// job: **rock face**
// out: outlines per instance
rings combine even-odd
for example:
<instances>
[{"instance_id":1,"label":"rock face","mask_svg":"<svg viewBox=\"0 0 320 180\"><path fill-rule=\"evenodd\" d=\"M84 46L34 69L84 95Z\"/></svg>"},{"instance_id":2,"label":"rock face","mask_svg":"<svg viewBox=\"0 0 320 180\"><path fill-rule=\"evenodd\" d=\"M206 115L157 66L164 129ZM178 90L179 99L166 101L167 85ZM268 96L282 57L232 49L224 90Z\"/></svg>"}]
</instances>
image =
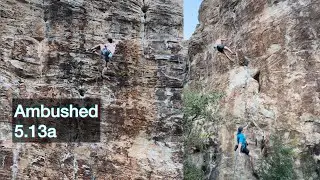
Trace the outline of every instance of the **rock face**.
<instances>
[{"instance_id":1,"label":"rock face","mask_svg":"<svg viewBox=\"0 0 320 180\"><path fill-rule=\"evenodd\" d=\"M242 179L256 179L252 176L250 168L243 166L241 170L235 172L234 168L244 163L235 164L235 157L233 149L235 144L235 135L237 127L250 123L248 135L249 143L261 140L263 134L272 134L276 128L286 142L294 146L297 154L308 149L319 162L320 123L320 58L319 54L320 44L319 38L320 34L320 2L316 0L299 1L287 0L249 0L245 1L235 0L204 0L199 11L199 19L200 23L189 44L189 54L191 66L190 71L189 84L192 88L200 85L202 91L214 90L222 92L226 95L221 103L221 111L224 121L220 123L219 134L221 153L218 168L206 172L208 179L231 179L240 175ZM214 43L217 38L227 38L226 45L237 53L237 55L230 55L234 61L229 61L224 54L220 53L213 48ZM250 152L256 160L261 156L259 146L249 145ZM299 167L299 158L296 158L296 166ZM300 171L299 178L305 179ZM246 162L246 159L240 159L240 162Z\"/></svg>"},{"instance_id":2,"label":"rock face","mask_svg":"<svg viewBox=\"0 0 320 180\"><path fill-rule=\"evenodd\" d=\"M2 164L0 168L1 179L163 179L182 179L182 162L181 93L185 71L186 48L182 47L182 0L148 0L120 1L102 0L96 1L72 0L18 0L20 1L6 0L1 2L0 75L1 87L0 96L1 100L0 109L1 120L0 124L1 142L0 157ZM100 98L102 103L101 143L91 144L79 143L43 144L21 143L11 144L11 98ZM99 56L85 53L85 49L106 41L107 36L118 40L115 54L107 70Z\"/></svg>"}]
</instances>

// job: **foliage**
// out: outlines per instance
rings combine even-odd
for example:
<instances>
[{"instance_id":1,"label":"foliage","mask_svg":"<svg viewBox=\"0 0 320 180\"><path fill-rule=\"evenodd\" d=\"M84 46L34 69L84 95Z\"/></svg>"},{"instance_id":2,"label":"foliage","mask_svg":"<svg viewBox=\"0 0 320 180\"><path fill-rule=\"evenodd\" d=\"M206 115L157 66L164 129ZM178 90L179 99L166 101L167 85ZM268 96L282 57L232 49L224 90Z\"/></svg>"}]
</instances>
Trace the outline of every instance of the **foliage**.
<instances>
[{"instance_id":1,"label":"foliage","mask_svg":"<svg viewBox=\"0 0 320 180\"><path fill-rule=\"evenodd\" d=\"M200 116L200 115L205 116L205 115L207 111L207 107L209 103L216 103L222 96L222 94L214 92L205 93L195 92L197 91L184 90L183 93L183 103L184 109L183 107L184 115L187 117Z\"/></svg>"},{"instance_id":2,"label":"foliage","mask_svg":"<svg viewBox=\"0 0 320 180\"><path fill-rule=\"evenodd\" d=\"M214 92L206 93L200 93L195 91L185 90L184 89L183 96L183 103L184 123L184 130L188 135L191 131L193 122L198 118L204 118L207 120L212 121L216 118L213 117L214 112L208 108L209 104L212 105L217 106L218 102L222 96L222 94ZM218 107L213 107L216 108Z\"/></svg>"},{"instance_id":3,"label":"foliage","mask_svg":"<svg viewBox=\"0 0 320 180\"><path fill-rule=\"evenodd\" d=\"M204 172L200 169L202 168L199 168L195 165L189 162L190 161L185 161L183 168L185 169L183 169L184 175L184 180L200 180L204 179Z\"/></svg>"},{"instance_id":4,"label":"foliage","mask_svg":"<svg viewBox=\"0 0 320 180\"><path fill-rule=\"evenodd\" d=\"M202 126L208 122L214 122L219 119L217 113L219 105L219 101L223 95L215 92L203 93L189 89L183 91L182 99L183 101L184 123L184 141L185 153L184 158L190 160L185 160L184 165L184 180L200 180L204 179L204 171L200 168L199 168L189 159L190 155L190 149L194 152L203 152L209 144L209 138L213 135L206 132L205 126Z\"/></svg>"},{"instance_id":5,"label":"foliage","mask_svg":"<svg viewBox=\"0 0 320 180\"><path fill-rule=\"evenodd\" d=\"M192 147L194 151L198 151L201 152L205 149L207 144L208 144L208 139L211 135L212 134L202 132L199 128L194 128L185 140L184 146L187 148L191 148Z\"/></svg>"},{"instance_id":6,"label":"foliage","mask_svg":"<svg viewBox=\"0 0 320 180\"><path fill-rule=\"evenodd\" d=\"M272 146L270 148L270 152L267 157L263 157L260 162L259 168L258 169L258 173L261 179L264 180L290 180L295 179L296 175L294 169L294 157L293 148L290 147L284 144L283 143L280 137L274 136L269 140L272 142Z\"/></svg>"},{"instance_id":7,"label":"foliage","mask_svg":"<svg viewBox=\"0 0 320 180\"><path fill-rule=\"evenodd\" d=\"M222 96L220 93L212 92L206 93L202 93L195 91L188 90L184 90L182 98L183 102L184 122L184 126L185 146L187 150L192 147L198 150L202 151L205 146L205 142L208 138L207 136L203 136L202 128L198 126L194 125L194 121L198 119L203 119L206 121L215 121L217 118L217 114L216 112L218 108L218 103Z\"/></svg>"}]
</instances>

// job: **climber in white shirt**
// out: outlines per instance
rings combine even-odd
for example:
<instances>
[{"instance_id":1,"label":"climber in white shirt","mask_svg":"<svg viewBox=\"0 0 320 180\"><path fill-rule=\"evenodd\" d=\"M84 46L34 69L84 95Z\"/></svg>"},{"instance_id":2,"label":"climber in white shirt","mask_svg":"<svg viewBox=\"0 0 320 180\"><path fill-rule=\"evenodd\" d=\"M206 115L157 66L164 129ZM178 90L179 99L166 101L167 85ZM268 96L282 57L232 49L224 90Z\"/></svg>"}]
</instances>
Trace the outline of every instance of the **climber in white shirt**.
<instances>
[{"instance_id":1,"label":"climber in white shirt","mask_svg":"<svg viewBox=\"0 0 320 180\"><path fill-rule=\"evenodd\" d=\"M114 43L112 38L107 38L108 42L104 44L101 44L97 45L87 51L95 52L93 53L97 54L103 56L103 57L106 62L106 67L107 65L107 64L113 55L115 51L116 47L116 44ZM100 53L97 52L97 50L100 50Z\"/></svg>"}]
</instances>

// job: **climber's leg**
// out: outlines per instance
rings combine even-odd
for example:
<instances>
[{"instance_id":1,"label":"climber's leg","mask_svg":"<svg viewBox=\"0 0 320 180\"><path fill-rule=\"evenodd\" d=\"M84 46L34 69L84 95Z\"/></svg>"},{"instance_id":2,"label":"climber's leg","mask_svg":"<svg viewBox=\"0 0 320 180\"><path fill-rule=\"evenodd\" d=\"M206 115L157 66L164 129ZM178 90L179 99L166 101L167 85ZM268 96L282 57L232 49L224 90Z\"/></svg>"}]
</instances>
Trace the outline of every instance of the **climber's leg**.
<instances>
[{"instance_id":1,"label":"climber's leg","mask_svg":"<svg viewBox=\"0 0 320 180\"><path fill-rule=\"evenodd\" d=\"M253 171L254 171L253 160L253 158L251 154L250 156L250 152L247 148L246 146L242 151L241 149L241 152L247 155L248 156L249 156L250 165Z\"/></svg>"},{"instance_id":2,"label":"climber's leg","mask_svg":"<svg viewBox=\"0 0 320 180\"><path fill-rule=\"evenodd\" d=\"M236 54L232 51L231 50L231 49L226 46L224 46L224 50L225 49L231 53L232 54Z\"/></svg>"},{"instance_id":3,"label":"climber's leg","mask_svg":"<svg viewBox=\"0 0 320 180\"><path fill-rule=\"evenodd\" d=\"M105 65L105 66L102 70L101 74L102 78L107 79L108 79L110 78L106 75L105 75L108 70L109 63L107 61Z\"/></svg>"},{"instance_id":4,"label":"climber's leg","mask_svg":"<svg viewBox=\"0 0 320 180\"><path fill-rule=\"evenodd\" d=\"M93 53L99 55L100 56L102 54L98 53L95 49L95 51L93 51Z\"/></svg>"},{"instance_id":5,"label":"climber's leg","mask_svg":"<svg viewBox=\"0 0 320 180\"><path fill-rule=\"evenodd\" d=\"M108 63L110 59L108 55L103 55L104 59L106 63L105 65L107 68Z\"/></svg>"},{"instance_id":6,"label":"climber's leg","mask_svg":"<svg viewBox=\"0 0 320 180\"><path fill-rule=\"evenodd\" d=\"M230 56L225 53L222 54L225 54L227 58L231 61L233 61L233 60Z\"/></svg>"}]
</instances>

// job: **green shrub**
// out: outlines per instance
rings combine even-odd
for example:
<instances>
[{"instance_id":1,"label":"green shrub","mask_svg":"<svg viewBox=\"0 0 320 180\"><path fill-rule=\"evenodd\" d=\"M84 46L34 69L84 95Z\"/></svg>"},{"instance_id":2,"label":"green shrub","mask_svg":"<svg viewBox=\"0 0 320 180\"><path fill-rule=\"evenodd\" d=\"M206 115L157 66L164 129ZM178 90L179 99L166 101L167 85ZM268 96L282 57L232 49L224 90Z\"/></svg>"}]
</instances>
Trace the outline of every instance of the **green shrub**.
<instances>
[{"instance_id":1,"label":"green shrub","mask_svg":"<svg viewBox=\"0 0 320 180\"><path fill-rule=\"evenodd\" d=\"M260 162L259 168L258 169L258 173L259 177L263 180L291 180L296 178L296 175L294 169L294 157L293 148L283 144L282 139L276 136L274 136L269 140L272 142L272 146L270 147L270 151L267 157L263 157Z\"/></svg>"},{"instance_id":2,"label":"green shrub","mask_svg":"<svg viewBox=\"0 0 320 180\"><path fill-rule=\"evenodd\" d=\"M203 133L202 132L202 131L198 129L193 129L191 133L186 137L185 136L184 146L187 153L192 147L194 151L196 151L201 152L206 149L206 145L209 137L211 135Z\"/></svg>"},{"instance_id":3,"label":"green shrub","mask_svg":"<svg viewBox=\"0 0 320 180\"><path fill-rule=\"evenodd\" d=\"M202 93L195 91L188 90L184 90L182 98L183 102L184 122L184 144L186 152L192 148L202 151L205 147L205 141L209 138L203 136L202 128L194 125L194 121L198 119L203 119L204 121L208 121L212 122L216 120L218 116L216 112L218 108L218 103L222 96L222 94L214 92Z\"/></svg>"},{"instance_id":4,"label":"green shrub","mask_svg":"<svg viewBox=\"0 0 320 180\"><path fill-rule=\"evenodd\" d=\"M221 98L222 94L214 92L206 93L202 93L195 91L185 90L184 89L182 98L183 102L184 123L184 129L186 133L190 133L190 132L192 128L192 123L198 118L204 118L207 120L212 121L216 118L213 117L214 112L208 109L208 105L211 104L209 105L217 106L218 102Z\"/></svg>"},{"instance_id":5,"label":"green shrub","mask_svg":"<svg viewBox=\"0 0 320 180\"><path fill-rule=\"evenodd\" d=\"M202 168L199 168L195 165L189 162L190 161L185 161L183 169L184 175L184 180L200 180L204 179L204 172L200 169Z\"/></svg>"},{"instance_id":6,"label":"green shrub","mask_svg":"<svg viewBox=\"0 0 320 180\"><path fill-rule=\"evenodd\" d=\"M201 93L197 91L184 90L182 96L183 103L184 123L184 146L185 150L184 159L184 180L200 180L204 179L204 172L190 161L190 153L199 152L203 152L205 151L209 141L208 140L211 134L207 133L205 128L200 124L207 122L212 122L216 121L219 117L217 114L219 101L223 95L215 92ZM196 120L200 120L198 122L199 124L195 123Z\"/></svg>"}]
</instances>

